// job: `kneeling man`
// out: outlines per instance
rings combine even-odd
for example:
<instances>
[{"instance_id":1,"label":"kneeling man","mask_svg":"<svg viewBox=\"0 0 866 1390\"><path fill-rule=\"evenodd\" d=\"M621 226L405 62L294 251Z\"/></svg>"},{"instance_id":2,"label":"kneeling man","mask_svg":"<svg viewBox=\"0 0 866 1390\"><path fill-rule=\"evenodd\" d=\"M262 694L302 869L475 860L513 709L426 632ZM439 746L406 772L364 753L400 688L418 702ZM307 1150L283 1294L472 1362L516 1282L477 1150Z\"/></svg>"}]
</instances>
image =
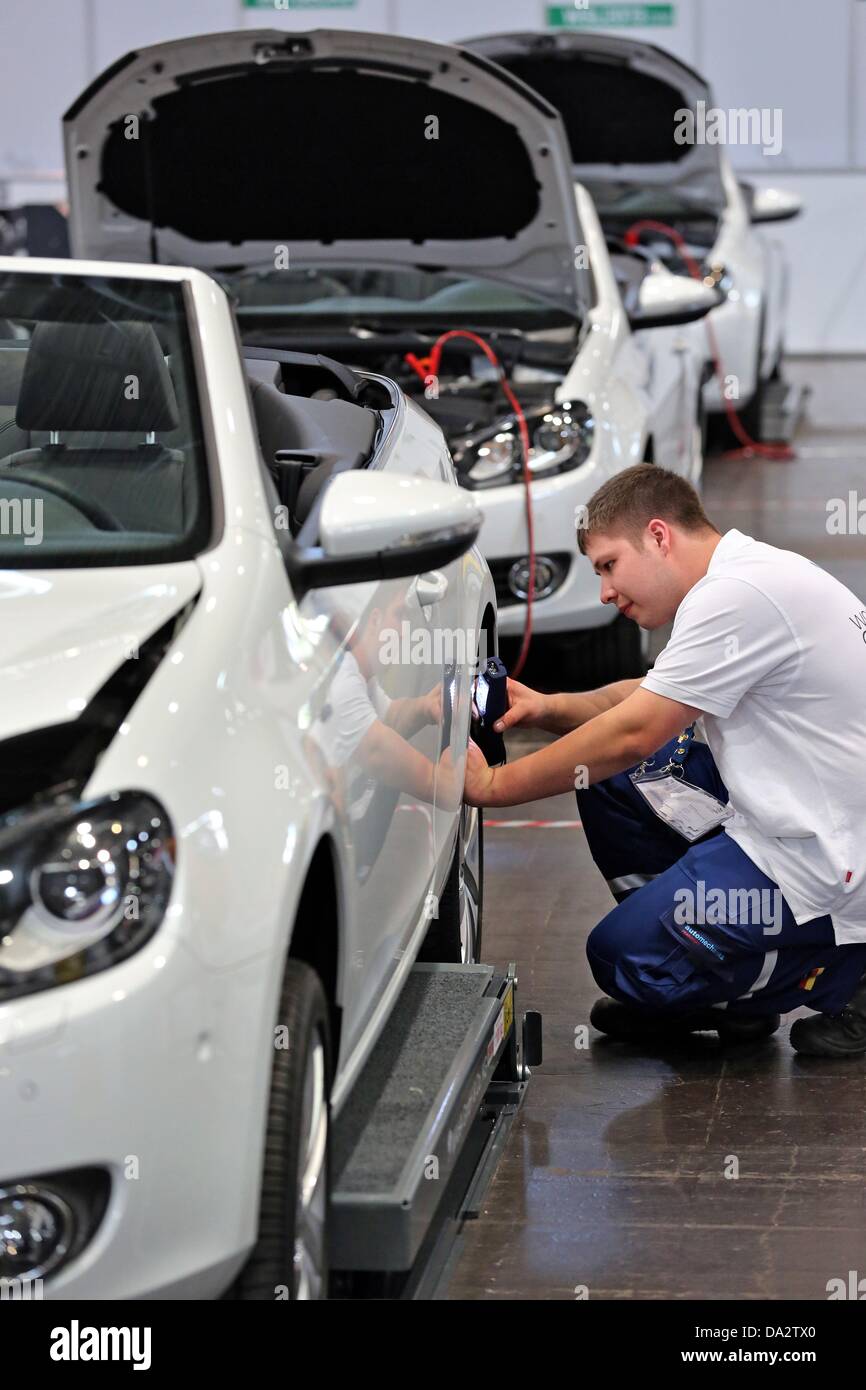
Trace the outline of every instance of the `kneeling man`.
<instances>
[{"instance_id":1,"label":"kneeling man","mask_svg":"<svg viewBox=\"0 0 866 1390\"><path fill-rule=\"evenodd\" d=\"M469 747L465 795L469 804L490 807L518 804L574 789L590 849L618 904L592 931L586 943L590 967L605 995L591 1011L593 1026L616 1037L639 1040L713 1029L727 1043L767 1036L779 1026L779 1015L805 1005L815 1011L790 1029L795 1050L818 1057L866 1054L866 606L851 591L809 560L730 529L723 535L711 524L693 487L678 475L644 463L614 476L593 495L577 541L601 580L601 599L649 631L673 620L672 636L648 675L583 694L544 695L510 681L511 706L499 727L538 727L561 735L553 744L502 767L489 769L477 748ZM706 742L693 738L698 719Z\"/></svg>"}]
</instances>

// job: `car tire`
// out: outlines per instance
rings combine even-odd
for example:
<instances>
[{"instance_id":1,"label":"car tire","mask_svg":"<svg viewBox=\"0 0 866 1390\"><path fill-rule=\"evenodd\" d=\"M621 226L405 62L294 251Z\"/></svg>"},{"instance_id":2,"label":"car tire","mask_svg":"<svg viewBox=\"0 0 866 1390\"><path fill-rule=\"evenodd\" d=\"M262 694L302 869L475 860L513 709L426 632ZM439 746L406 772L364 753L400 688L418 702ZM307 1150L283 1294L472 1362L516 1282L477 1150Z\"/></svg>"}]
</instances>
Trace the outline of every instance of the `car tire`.
<instances>
[{"instance_id":1,"label":"car tire","mask_svg":"<svg viewBox=\"0 0 866 1390\"><path fill-rule=\"evenodd\" d=\"M644 676L647 670L645 648L640 627L633 621L619 614L612 622L600 628L568 634L554 639L556 647L556 659L561 688L579 691L591 690L618 680Z\"/></svg>"},{"instance_id":2,"label":"car tire","mask_svg":"<svg viewBox=\"0 0 866 1390\"><path fill-rule=\"evenodd\" d=\"M708 449L709 430L708 421L708 413L704 404L702 392L699 392L697 401L692 466L689 480L696 489L700 492L702 483L704 466Z\"/></svg>"},{"instance_id":3,"label":"car tire","mask_svg":"<svg viewBox=\"0 0 866 1390\"><path fill-rule=\"evenodd\" d=\"M433 918L418 956L419 962L478 963L480 959L483 903L483 810L463 805L461 810L455 849L445 886L438 903L438 912Z\"/></svg>"},{"instance_id":4,"label":"car tire","mask_svg":"<svg viewBox=\"0 0 866 1390\"><path fill-rule=\"evenodd\" d=\"M746 404L740 408L734 403L741 426L750 439L757 443L762 441L762 422L766 381L761 376L765 327L765 315L763 310L759 327L755 387L753 394ZM743 447L740 440L731 427L726 414L723 410L714 416L714 428L712 432L712 444L714 449L720 452L734 451Z\"/></svg>"},{"instance_id":5,"label":"car tire","mask_svg":"<svg viewBox=\"0 0 866 1390\"><path fill-rule=\"evenodd\" d=\"M275 1033L260 1196L258 1231L254 1248L228 1296L242 1301L325 1299L328 1285L328 1223L330 1192L330 1091L331 1069L329 1011L319 978L307 964L291 959L286 964Z\"/></svg>"}]
</instances>

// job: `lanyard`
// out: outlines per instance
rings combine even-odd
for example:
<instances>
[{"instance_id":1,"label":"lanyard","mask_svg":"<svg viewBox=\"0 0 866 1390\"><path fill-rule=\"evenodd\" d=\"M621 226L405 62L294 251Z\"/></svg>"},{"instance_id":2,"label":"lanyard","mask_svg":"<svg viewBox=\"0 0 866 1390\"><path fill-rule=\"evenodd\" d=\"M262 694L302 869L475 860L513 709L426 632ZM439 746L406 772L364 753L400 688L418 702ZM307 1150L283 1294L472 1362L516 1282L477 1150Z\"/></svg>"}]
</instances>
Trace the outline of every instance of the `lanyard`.
<instances>
[{"instance_id":1,"label":"lanyard","mask_svg":"<svg viewBox=\"0 0 866 1390\"><path fill-rule=\"evenodd\" d=\"M677 744L671 755L671 762L669 765L674 767L678 766L682 767L691 743L694 739L695 735L695 726L693 722L688 728L678 735Z\"/></svg>"},{"instance_id":2,"label":"lanyard","mask_svg":"<svg viewBox=\"0 0 866 1390\"><path fill-rule=\"evenodd\" d=\"M676 745L671 754L668 763L656 773L650 775L657 777L666 772L672 772L679 768L681 776L684 762L691 744L695 736L695 725L693 722L688 728L678 735ZM648 759L643 761L635 773L631 774L633 778L642 777L647 766L652 766L654 759Z\"/></svg>"}]
</instances>

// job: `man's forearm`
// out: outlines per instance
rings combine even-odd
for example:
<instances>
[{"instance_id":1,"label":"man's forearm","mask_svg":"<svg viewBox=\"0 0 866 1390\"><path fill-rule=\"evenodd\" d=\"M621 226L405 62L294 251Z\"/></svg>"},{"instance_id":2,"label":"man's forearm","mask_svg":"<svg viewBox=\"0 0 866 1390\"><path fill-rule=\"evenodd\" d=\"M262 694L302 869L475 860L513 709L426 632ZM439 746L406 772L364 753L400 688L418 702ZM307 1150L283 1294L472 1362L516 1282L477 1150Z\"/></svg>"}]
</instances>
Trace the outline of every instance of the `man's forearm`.
<instances>
[{"instance_id":1,"label":"man's forearm","mask_svg":"<svg viewBox=\"0 0 866 1390\"><path fill-rule=\"evenodd\" d=\"M566 734L582 726L589 720L620 703L636 690L641 682L641 677L612 683L591 692L554 694L548 697L549 712L539 726L549 733Z\"/></svg>"},{"instance_id":2,"label":"man's forearm","mask_svg":"<svg viewBox=\"0 0 866 1390\"><path fill-rule=\"evenodd\" d=\"M435 801L435 767L428 758L381 721L377 720L367 732L358 747L356 760L374 780L430 804Z\"/></svg>"},{"instance_id":3,"label":"man's forearm","mask_svg":"<svg viewBox=\"0 0 866 1390\"><path fill-rule=\"evenodd\" d=\"M396 697L391 700L382 722L403 738L409 741L428 722L428 718L423 697Z\"/></svg>"},{"instance_id":4,"label":"man's forearm","mask_svg":"<svg viewBox=\"0 0 866 1390\"><path fill-rule=\"evenodd\" d=\"M484 804L491 807L516 805L573 790L577 784L578 769L582 770L580 785L590 785L629 767L644 756L642 731L612 707L540 750L495 769Z\"/></svg>"}]
</instances>

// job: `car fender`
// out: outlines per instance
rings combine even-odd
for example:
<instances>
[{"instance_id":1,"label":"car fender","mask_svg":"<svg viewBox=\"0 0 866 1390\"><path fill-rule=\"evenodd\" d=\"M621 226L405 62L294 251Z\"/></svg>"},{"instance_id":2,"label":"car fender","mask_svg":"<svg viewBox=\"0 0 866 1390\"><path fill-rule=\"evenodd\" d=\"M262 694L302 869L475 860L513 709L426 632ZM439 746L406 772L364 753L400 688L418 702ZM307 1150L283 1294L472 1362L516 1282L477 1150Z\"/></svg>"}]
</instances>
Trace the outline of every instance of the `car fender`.
<instances>
[{"instance_id":1,"label":"car fender","mask_svg":"<svg viewBox=\"0 0 866 1390\"><path fill-rule=\"evenodd\" d=\"M178 844L176 882L169 911L181 926L185 943L208 968L225 969L256 956L273 953L288 938L303 880L303 870L323 833L333 832L336 845L343 843L330 791L305 742L304 724L318 699L325 699L327 653L310 642L291 596L277 545L241 528L230 528L219 547L200 558L204 582L200 598L93 773L84 793L89 798L128 788L149 792L163 804L173 823ZM296 659L306 640L309 649L305 666Z\"/></svg>"}]
</instances>

